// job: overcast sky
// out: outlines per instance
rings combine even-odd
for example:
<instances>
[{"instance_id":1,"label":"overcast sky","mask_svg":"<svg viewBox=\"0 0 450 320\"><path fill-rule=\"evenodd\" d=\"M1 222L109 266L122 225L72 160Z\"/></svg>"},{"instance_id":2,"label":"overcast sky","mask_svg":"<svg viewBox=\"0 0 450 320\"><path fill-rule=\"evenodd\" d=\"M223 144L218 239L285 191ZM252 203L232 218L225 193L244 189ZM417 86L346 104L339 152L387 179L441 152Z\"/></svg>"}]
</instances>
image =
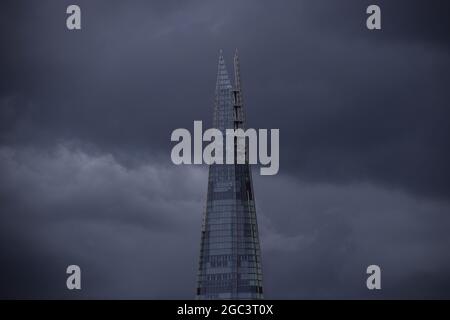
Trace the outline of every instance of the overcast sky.
<instances>
[{"instance_id":1,"label":"overcast sky","mask_svg":"<svg viewBox=\"0 0 450 320\"><path fill-rule=\"evenodd\" d=\"M0 13L0 278L0 298L193 298L195 294L202 211L206 202L207 166L174 166L170 159L170 133L177 128L193 129L194 119L211 124L219 48L223 50L230 73L234 49L239 48L247 123L248 128L280 128L280 174L261 177L254 169L254 184L262 251L265 298L450 298L450 153L448 145L450 134L450 50L449 1L364 1L360 0L232 1L199 0L195 1L2 1ZM377 3L382 9L382 31L368 31L365 26L367 5ZM66 6L76 3L82 8L82 31L66 30ZM382 267L382 291L369 291L366 287L366 267L372 263ZM82 269L82 291L66 290L66 266L77 263Z\"/></svg>"}]
</instances>

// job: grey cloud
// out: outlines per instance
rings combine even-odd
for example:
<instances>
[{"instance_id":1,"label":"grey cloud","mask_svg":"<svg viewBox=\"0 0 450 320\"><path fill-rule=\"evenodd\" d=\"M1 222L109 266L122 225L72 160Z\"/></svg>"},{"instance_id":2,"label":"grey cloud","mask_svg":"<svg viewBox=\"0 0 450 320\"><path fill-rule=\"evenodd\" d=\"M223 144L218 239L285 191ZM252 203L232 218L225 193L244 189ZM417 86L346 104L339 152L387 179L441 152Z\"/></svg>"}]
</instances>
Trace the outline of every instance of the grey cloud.
<instances>
[{"instance_id":1,"label":"grey cloud","mask_svg":"<svg viewBox=\"0 0 450 320\"><path fill-rule=\"evenodd\" d=\"M127 169L108 154L86 153L81 146L64 145L44 152L26 148L17 149L1 148L0 166L3 179L0 188L3 207L1 222L2 297L93 298L192 298L198 257L200 228L207 177L203 167L178 167L152 161L141 167ZM368 184L306 184L283 175L271 177L255 175L255 181L267 298L440 298L449 296L447 274L450 258L447 252L449 217L449 203L440 201L417 199L398 189L384 189ZM77 294L65 290L65 267L73 263L81 265L83 273L83 290ZM365 289L365 269L370 263L382 266L383 291L376 294ZM421 290L413 290L417 284Z\"/></svg>"},{"instance_id":2,"label":"grey cloud","mask_svg":"<svg viewBox=\"0 0 450 320\"><path fill-rule=\"evenodd\" d=\"M334 185L326 184L305 184L286 177L268 178L263 177L256 179L256 190L261 228L264 266L266 290L269 297L297 299L326 298L401 298L449 298L450 279L446 271L450 265L448 250L449 235L446 231L450 225L450 208L448 202L417 199L397 189L382 189L369 184ZM382 268L382 292L371 292L365 286L366 268L373 263Z\"/></svg>"},{"instance_id":3,"label":"grey cloud","mask_svg":"<svg viewBox=\"0 0 450 320\"><path fill-rule=\"evenodd\" d=\"M2 52L1 67L4 72L0 87L3 111L1 121L1 140L4 144L53 145L61 140L77 140L94 145L121 158L124 153L137 161L151 154L168 154L170 146L168 138L174 128L192 126L192 121L199 119L210 122L217 52L222 46L229 57L236 46L241 52L245 96L249 125L256 127L280 128L282 133L282 170L311 181L329 181L362 180L401 187L421 195L447 197L449 193L446 142L449 131L444 119L448 118L446 85L450 68L447 43L441 33L447 20L441 15L446 2L433 5L420 1L382 2L384 30L379 33L368 33L364 26L364 3L353 1L287 1L281 6L275 1L262 6L253 2L238 2L233 5L212 1L185 2L182 6L169 3L134 1L126 5L115 2L106 6L99 2L82 2L85 30L71 34L61 26L65 3L55 4L43 1L39 5L19 3L5 7L2 38L10 40L10 47ZM421 18L420 30L411 28ZM409 172L421 172L413 176Z\"/></svg>"},{"instance_id":4,"label":"grey cloud","mask_svg":"<svg viewBox=\"0 0 450 320\"><path fill-rule=\"evenodd\" d=\"M280 176L254 178L262 232L264 266L268 297L373 297L360 286L364 281L363 266L376 260L385 266L386 290L375 297L448 297L448 256L446 252L450 182L448 136L450 63L448 48L448 1L378 1L383 11L383 31L370 34L364 27L365 1L270 1L263 4L258 1L170 1L81 1L83 25L82 32L68 32L65 28L65 8L70 1L5 1L0 12L0 38L3 44L0 54L0 201L0 255L2 270L2 297L72 297L61 284L66 278L61 272L67 264L79 260L86 268L87 290L76 297L192 297L199 240L200 216L206 193L206 168L172 167L170 160L170 132L179 127L191 128L194 120L211 121L218 49L223 48L229 68L235 46L240 52L246 113L249 127L280 128L281 150Z\"/></svg>"},{"instance_id":5,"label":"grey cloud","mask_svg":"<svg viewBox=\"0 0 450 320\"><path fill-rule=\"evenodd\" d=\"M186 170L152 163L132 170L124 168L110 155L88 154L81 149L62 145L57 149L44 152L27 148L21 149L1 148L0 153L0 171L3 178L0 187L0 196L2 200L1 228L2 240L1 255L2 267L1 280L2 284L1 297L48 297L52 298L95 297L134 297L143 298L190 297L194 295L195 277L195 258L197 254L206 177L204 170L191 168ZM79 264L85 277L83 292L71 294L65 287L65 268L70 264Z\"/></svg>"},{"instance_id":6,"label":"grey cloud","mask_svg":"<svg viewBox=\"0 0 450 320\"><path fill-rule=\"evenodd\" d=\"M3 200L2 235L3 297L128 298L192 298L195 280L201 217L206 184L205 168L168 166L153 162L134 169L126 169L110 155L86 153L81 146L64 145L46 152L26 148L20 149L2 148L0 165L3 178L0 191ZM382 189L369 184L336 185L330 184L306 184L282 175L272 177L255 176L255 180L267 298L440 298L449 296L447 272L450 258L447 252L449 217L448 202L416 199L398 189ZM65 267L74 262L83 267L84 287L82 293L70 293L64 288ZM380 264L383 274L383 292L373 293L365 289L365 268L371 264ZM411 290L418 285L421 290Z\"/></svg>"}]
</instances>

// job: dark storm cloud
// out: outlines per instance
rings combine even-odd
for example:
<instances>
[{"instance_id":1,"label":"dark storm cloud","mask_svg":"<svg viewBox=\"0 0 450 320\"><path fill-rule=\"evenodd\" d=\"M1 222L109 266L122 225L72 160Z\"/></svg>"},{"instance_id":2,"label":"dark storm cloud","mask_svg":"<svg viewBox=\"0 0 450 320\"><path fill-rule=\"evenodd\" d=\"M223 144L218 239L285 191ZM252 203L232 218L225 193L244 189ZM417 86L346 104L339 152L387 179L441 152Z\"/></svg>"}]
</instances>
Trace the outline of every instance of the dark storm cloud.
<instances>
[{"instance_id":1,"label":"dark storm cloud","mask_svg":"<svg viewBox=\"0 0 450 320\"><path fill-rule=\"evenodd\" d=\"M260 220L267 297L449 297L449 257L446 251L450 191L448 106L450 77L448 1L376 1L382 7L382 32L368 32L365 27L367 1L196 1L76 1L82 8L82 31L70 32L65 29L65 7L74 1L6 1L0 11L0 81L1 207L0 222L1 297L97 297L190 298L194 292L200 221L207 180L204 169L170 166L170 134L175 127L191 128L193 120L211 120L218 49L224 48L227 65L231 68L233 48L239 47L248 122L250 127L281 128L280 176L256 178L255 188ZM77 295L65 291L65 266L77 262L83 267L87 289ZM364 288L364 268L371 263L382 264L384 292L374 296Z\"/></svg>"},{"instance_id":2,"label":"dark storm cloud","mask_svg":"<svg viewBox=\"0 0 450 320\"><path fill-rule=\"evenodd\" d=\"M0 297L53 298L192 298L194 294L200 224L207 178L205 168L172 168L152 162L128 170L111 156L90 154L72 146L63 145L49 153L26 148L13 150L2 147L0 154L2 210L0 229L2 272L0 278L2 285ZM308 185L284 176L256 177L255 181L263 256L266 292L267 298L417 298L448 297L450 258L447 253L449 203L418 200L401 191L384 190L367 184L345 185L338 186L329 184ZM365 268L375 262L383 267L383 291L378 294L365 290ZM82 267L83 287L82 292L69 292L65 287L65 268L74 262Z\"/></svg>"},{"instance_id":3,"label":"dark storm cloud","mask_svg":"<svg viewBox=\"0 0 450 320\"><path fill-rule=\"evenodd\" d=\"M450 257L447 253L450 239L447 230L450 223L448 202L418 200L399 190L385 190L369 184L336 185L326 184L305 184L289 178L267 179L258 176L256 181L259 221L262 237L264 270L266 290L269 295L293 299L304 298L449 298L450 278L446 270L450 267ZM365 270L370 264L379 264L382 269L382 292L368 291L365 286L366 275Z\"/></svg>"},{"instance_id":4,"label":"dark storm cloud","mask_svg":"<svg viewBox=\"0 0 450 320\"><path fill-rule=\"evenodd\" d=\"M189 297L194 294L195 278L195 257L198 252L198 244L202 207L206 190L206 175L204 170L176 170L160 165L149 164L130 170L122 166L110 155L91 155L69 146L61 146L48 154L28 148L17 150L2 148L0 152L2 214L0 218L1 243L0 260L2 265L0 297L50 298L65 297L109 297L146 298ZM83 272L85 290L78 294L69 292L65 287L65 268L71 264L79 264Z\"/></svg>"},{"instance_id":5,"label":"dark storm cloud","mask_svg":"<svg viewBox=\"0 0 450 320\"><path fill-rule=\"evenodd\" d=\"M208 1L183 2L183 6L139 1L127 4L111 2L107 5L97 2L79 2L83 10L83 31L69 33L64 27L64 3L41 2L37 4L20 2L2 11L2 34L7 50L2 50L2 112L1 139L6 144L53 144L63 139L80 140L111 152L135 155L138 160L143 154L169 154L168 136L175 127L189 127L194 119L210 120L212 111L212 97L218 48L225 47L230 68L232 49L239 47L243 64L244 87L250 125L257 127L280 128L282 135L282 171L313 181L330 181L363 180L401 187L420 194L448 196L450 173L446 164L450 159L446 142L450 132L447 125L449 96L446 88L450 75L447 38L442 36L447 20L445 14L446 1L431 5L423 1L380 2L383 9L383 32L371 33L364 28L366 3L357 1L302 1L270 2L263 6L247 1L232 5Z\"/></svg>"}]
</instances>

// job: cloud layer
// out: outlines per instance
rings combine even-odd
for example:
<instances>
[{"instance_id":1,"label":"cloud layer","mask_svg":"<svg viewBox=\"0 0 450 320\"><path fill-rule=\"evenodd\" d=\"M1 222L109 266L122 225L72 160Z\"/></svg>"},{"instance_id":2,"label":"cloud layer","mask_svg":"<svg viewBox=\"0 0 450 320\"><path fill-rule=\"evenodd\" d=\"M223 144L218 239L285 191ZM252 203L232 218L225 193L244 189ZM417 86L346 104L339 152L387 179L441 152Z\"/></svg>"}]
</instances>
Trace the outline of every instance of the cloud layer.
<instances>
[{"instance_id":1,"label":"cloud layer","mask_svg":"<svg viewBox=\"0 0 450 320\"><path fill-rule=\"evenodd\" d=\"M218 49L223 48L229 68L235 47L239 47L246 113L250 128L280 128L280 174L274 177L254 177L261 237L266 296L270 298L446 298L450 296L448 244L450 179L448 88L450 78L448 1L377 1L382 9L382 32L369 32L365 27L365 3L357 0L285 1L192 1L77 1L82 10L82 31L70 32L65 29L65 10L70 1L15 1L5 1L0 12L0 71L0 297L101 298L192 298L194 293L202 211L206 199L207 167L177 167L170 163L170 132L179 127L192 128L193 120L211 121ZM84 290L74 293L65 289L65 266L74 263L82 266ZM366 266L379 263L383 271L381 292L370 292L365 288Z\"/></svg>"}]
</instances>

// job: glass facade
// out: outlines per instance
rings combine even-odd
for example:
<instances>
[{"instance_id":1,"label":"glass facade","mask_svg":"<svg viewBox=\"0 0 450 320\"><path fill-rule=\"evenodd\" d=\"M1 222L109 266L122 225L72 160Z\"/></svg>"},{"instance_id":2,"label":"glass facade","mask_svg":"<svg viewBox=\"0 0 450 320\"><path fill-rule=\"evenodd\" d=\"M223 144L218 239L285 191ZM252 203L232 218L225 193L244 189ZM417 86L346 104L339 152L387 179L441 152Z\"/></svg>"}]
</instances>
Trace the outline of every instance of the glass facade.
<instances>
[{"instance_id":1,"label":"glass facade","mask_svg":"<svg viewBox=\"0 0 450 320\"><path fill-rule=\"evenodd\" d=\"M207 202L202 224L200 258L197 285L197 299L263 299L261 261L260 249L251 171L248 161L248 146L246 146L246 164L214 164L209 167ZM215 97L215 104L213 124L214 128L221 130L224 135L226 129L245 129L245 122L242 102L239 59L236 51L234 59L234 87L232 84L227 71L224 59L221 52L219 59ZM234 144L236 158L236 138Z\"/></svg>"}]
</instances>

